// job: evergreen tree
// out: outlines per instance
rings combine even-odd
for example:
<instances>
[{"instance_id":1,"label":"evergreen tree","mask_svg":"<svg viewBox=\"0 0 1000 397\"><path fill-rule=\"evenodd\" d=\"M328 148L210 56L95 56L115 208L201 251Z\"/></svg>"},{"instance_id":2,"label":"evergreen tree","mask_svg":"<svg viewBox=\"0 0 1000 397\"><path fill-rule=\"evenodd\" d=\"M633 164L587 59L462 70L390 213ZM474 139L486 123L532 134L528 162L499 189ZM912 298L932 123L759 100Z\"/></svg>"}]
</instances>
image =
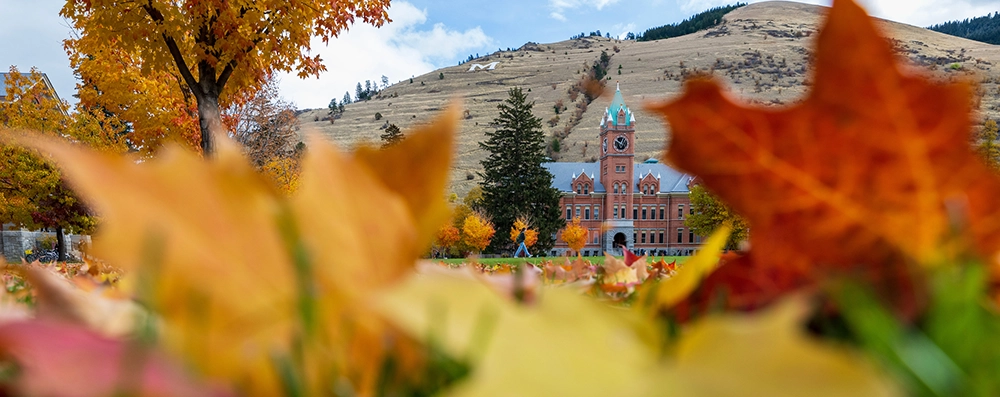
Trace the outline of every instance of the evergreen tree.
<instances>
[{"instance_id":1,"label":"evergreen tree","mask_svg":"<svg viewBox=\"0 0 1000 397\"><path fill-rule=\"evenodd\" d=\"M341 102L340 108L341 107L343 107L343 105L352 103L351 102L350 92L345 92L345 94Z\"/></svg>"},{"instance_id":2,"label":"evergreen tree","mask_svg":"<svg viewBox=\"0 0 1000 397\"><path fill-rule=\"evenodd\" d=\"M390 124L385 130L385 131L380 137L383 142L382 145L383 148L391 146L397 143L403 139L403 135L399 127L394 124Z\"/></svg>"},{"instance_id":3,"label":"evergreen tree","mask_svg":"<svg viewBox=\"0 0 1000 397\"><path fill-rule=\"evenodd\" d=\"M519 216L525 216L538 228L539 236L536 248L541 251L547 251L554 243L554 234L566 223L561 217L559 205L560 192L551 186L553 176L541 164L547 160L545 149L546 144L541 126L541 119L532 114L533 102L528 104L526 94L519 88L511 88L509 92L509 98L498 106L500 113L494 120L497 130L486 133L487 140L478 144L490 155L481 162L484 171L479 175L483 178L482 187L483 195L481 205L498 230L509 230ZM495 252L514 249L509 239L493 239L489 250Z\"/></svg>"},{"instance_id":4,"label":"evergreen tree","mask_svg":"<svg viewBox=\"0 0 1000 397\"><path fill-rule=\"evenodd\" d=\"M1000 139L1000 129L994 120L987 120L980 131L978 138L979 142L977 149L978 152L983 158L988 165L995 169L1000 169L1000 145L998 145L997 140Z\"/></svg>"}]
</instances>

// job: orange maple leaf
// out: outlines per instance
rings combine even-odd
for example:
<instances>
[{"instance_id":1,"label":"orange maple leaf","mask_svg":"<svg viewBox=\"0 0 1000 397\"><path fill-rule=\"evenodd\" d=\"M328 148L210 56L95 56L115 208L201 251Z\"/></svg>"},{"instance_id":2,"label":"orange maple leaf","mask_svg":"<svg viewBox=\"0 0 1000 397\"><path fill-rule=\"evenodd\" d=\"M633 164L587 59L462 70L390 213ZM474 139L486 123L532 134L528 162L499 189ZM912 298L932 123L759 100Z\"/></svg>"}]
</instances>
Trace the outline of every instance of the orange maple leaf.
<instances>
[{"instance_id":1,"label":"orange maple leaf","mask_svg":"<svg viewBox=\"0 0 1000 397\"><path fill-rule=\"evenodd\" d=\"M752 253L749 261L768 282L779 280L782 289L813 282L827 273L866 264L867 269L886 269L880 278L893 278L907 260L930 265L948 257L950 248L968 241L981 256L996 253L1000 244L1000 182L969 148L971 84L965 82L945 84L901 72L888 41L881 36L864 10L850 0L836 0L817 42L814 89L799 105L781 109L750 108L731 101L717 82L706 79L690 80L681 99L650 107L667 118L672 132L667 158L676 168L698 175L709 188L750 221ZM961 208L958 221L966 227L954 235L955 212L948 209Z\"/></svg>"}]
</instances>

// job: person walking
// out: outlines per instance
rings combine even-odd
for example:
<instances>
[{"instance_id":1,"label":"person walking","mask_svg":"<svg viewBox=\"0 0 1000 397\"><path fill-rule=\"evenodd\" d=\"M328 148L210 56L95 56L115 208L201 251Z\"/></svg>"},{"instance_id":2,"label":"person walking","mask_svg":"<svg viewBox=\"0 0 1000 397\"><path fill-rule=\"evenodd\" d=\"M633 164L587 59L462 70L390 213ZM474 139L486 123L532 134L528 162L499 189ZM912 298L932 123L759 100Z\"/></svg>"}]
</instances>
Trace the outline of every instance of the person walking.
<instances>
[{"instance_id":1,"label":"person walking","mask_svg":"<svg viewBox=\"0 0 1000 397\"><path fill-rule=\"evenodd\" d=\"M515 258L519 257L519 254L523 253L526 257L533 257L528 251L526 246L524 242L525 240L525 230L521 229L516 239L516 243L519 245L514 255Z\"/></svg>"}]
</instances>

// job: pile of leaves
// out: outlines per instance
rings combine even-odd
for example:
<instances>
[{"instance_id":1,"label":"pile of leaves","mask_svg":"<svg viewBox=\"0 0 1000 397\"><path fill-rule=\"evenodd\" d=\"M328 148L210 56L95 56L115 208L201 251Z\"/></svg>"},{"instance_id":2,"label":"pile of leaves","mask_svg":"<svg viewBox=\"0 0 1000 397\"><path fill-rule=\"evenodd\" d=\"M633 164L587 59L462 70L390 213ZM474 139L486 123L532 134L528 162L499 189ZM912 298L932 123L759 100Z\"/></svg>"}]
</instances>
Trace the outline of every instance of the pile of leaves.
<instances>
[{"instance_id":1,"label":"pile of leaves","mask_svg":"<svg viewBox=\"0 0 1000 397\"><path fill-rule=\"evenodd\" d=\"M289 196L277 191L224 139L213 160L175 147L142 164L52 139L24 139L20 143L52 154L79 193L102 213L102 227L94 239L93 253L124 272L114 287L86 289L44 269L11 264L36 290L33 309L19 316L7 315L17 303L0 307L0 386L6 394L37 396L422 395L530 395L619 396L684 395L855 396L1000 394L1000 327L997 255L1000 244L1000 179L969 148L971 86L902 74L890 48L861 8L848 0L836 0L817 42L814 91L799 104L787 109L756 109L734 103L712 79L691 79L682 98L650 108L666 116L673 134L667 156L673 165L698 177L750 223L750 251L721 255L729 230L723 227L681 268L610 258L599 270L582 262L543 265L534 285L524 269L484 277L464 269L414 265L449 216L444 194L460 111L454 106L434 122L387 149L361 148L348 155L316 139L304 159L297 190ZM570 287L581 280L592 284L614 303Z\"/></svg>"}]
</instances>

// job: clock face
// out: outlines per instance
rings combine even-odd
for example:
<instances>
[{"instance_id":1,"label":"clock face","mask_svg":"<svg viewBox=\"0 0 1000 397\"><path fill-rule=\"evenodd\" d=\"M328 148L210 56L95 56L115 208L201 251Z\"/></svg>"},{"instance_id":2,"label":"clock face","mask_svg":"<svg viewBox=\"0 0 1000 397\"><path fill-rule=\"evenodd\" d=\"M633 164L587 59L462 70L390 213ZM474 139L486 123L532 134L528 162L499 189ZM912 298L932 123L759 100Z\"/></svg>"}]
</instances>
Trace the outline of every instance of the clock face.
<instances>
[{"instance_id":1,"label":"clock face","mask_svg":"<svg viewBox=\"0 0 1000 397\"><path fill-rule=\"evenodd\" d=\"M620 152L625 151L628 147L629 143L627 137L623 135L619 135L614 141L614 146L616 150Z\"/></svg>"},{"instance_id":2,"label":"clock face","mask_svg":"<svg viewBox=\"0 0 1000 397\"><path fill-rule=\"evenodd\" d=\"M607 138L604 138L603 142L602 147L604 153L607 153L608 149L608 142Z\"/></svg>"}]
</instances>

